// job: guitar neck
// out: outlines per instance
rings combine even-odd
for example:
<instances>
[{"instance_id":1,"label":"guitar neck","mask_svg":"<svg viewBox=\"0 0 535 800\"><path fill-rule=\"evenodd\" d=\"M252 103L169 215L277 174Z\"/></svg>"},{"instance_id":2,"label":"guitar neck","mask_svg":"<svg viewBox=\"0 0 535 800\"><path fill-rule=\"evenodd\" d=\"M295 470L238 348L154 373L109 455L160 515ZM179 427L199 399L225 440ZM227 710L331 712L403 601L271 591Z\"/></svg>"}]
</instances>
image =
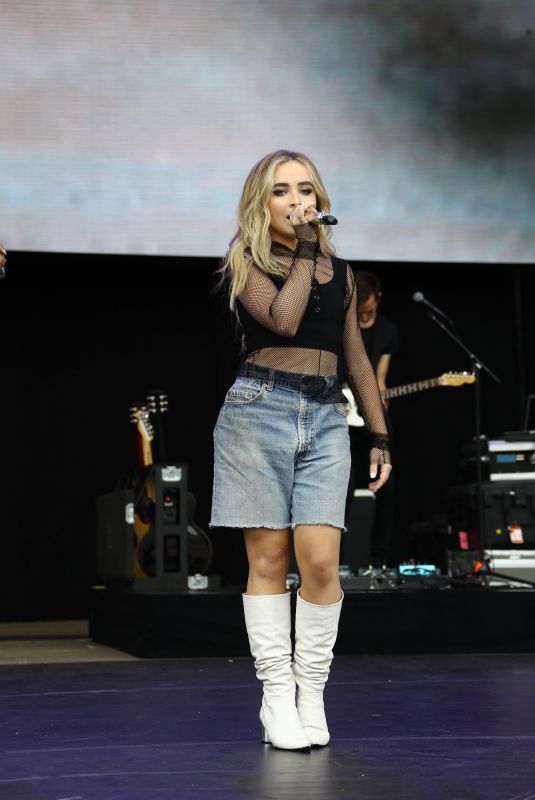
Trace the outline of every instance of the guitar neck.
<instances>
[{"instance_id":1,"label":"guitar neck","mask_svg":"<svg viewBox=\"0 0 535 800\"><path fill-rule=\"evenodd\" d=\"M152 465L153 461L151 442L144 437L137 431L137 443L138 463L140 467L146 467Z\"/></svg>"},{"instance_id":2,"label":"guitar neck","mask_svg":"<svg viewBox=\"0 0 535 800\"><path fill-rule=\"evenodd\" d=\"M386 400L430 389L439 386L439 378L433 378L403 385L384 390L381 393L382 398Z\"/></svg>"}]
</instances>

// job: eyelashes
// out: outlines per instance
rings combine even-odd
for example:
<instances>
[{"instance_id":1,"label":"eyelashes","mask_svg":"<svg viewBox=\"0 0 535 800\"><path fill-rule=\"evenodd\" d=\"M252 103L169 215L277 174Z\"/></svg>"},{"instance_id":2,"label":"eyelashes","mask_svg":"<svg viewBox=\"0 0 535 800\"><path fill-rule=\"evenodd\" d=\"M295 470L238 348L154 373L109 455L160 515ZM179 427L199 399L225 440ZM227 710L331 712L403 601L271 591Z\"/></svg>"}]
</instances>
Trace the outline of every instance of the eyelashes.
<instances>
[{"instance_id":1,"label":"eyelashes","mask_svg":"<svg viewBox=\"0 0 535 800\"><path fill-rule=\"evenodd\" d=\"M286 192L287 190L279 188L272 190L272 194L278 197L282 197ZM307 196L312 194L314 190L310 188L300 189L300 194L307 195Z\"/></svg>"}]
</instances>

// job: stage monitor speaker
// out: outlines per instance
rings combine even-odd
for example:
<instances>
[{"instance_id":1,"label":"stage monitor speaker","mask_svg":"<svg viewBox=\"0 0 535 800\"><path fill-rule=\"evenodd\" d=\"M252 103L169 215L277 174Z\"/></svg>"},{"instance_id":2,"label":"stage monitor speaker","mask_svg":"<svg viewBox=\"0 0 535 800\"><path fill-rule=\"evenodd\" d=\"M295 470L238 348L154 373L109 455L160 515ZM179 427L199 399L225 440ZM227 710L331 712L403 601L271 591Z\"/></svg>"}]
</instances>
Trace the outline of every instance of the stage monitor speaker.
<instances>
[{"instance_id":1,"label":"stage monitor speaker","mask_svg":"<svg viewBox=\"0 0 535 800\"><path fill-rule=\"evenodd\" d=\"M348 565L356 575L359 569L367 569L371 562L371 536L375 510L375 494L369 489L355 489L348 516L347 525L347 531L343 534L341 562Z\"/></svg>"},{"instance_id":2,"label":"stage monitor speaker","mask_svg":"<svg viewBox=\"0 0 535 800\"><path fill-rule=\"evenodd\" d=\"M97 572L101 579L133 580L134 576L134 551L135 545L134 522L134 492L130 490L124 490L98 496L96 501L97 544Z\"/></svg>"},{"instance_id":3,"label":"stage monitor speaker","mask_svg":"<svg viewBox=\"0 0 535 800\"><path fill-rule=\"evenodd\" d=\"M448 506L451 529L449 549L471 550L480 548L484 545L490 550L535 549L535 481L485 481L482 486L483 506L483 542L479 536L477 520L477 484L457 485L448 490Z\"/></svg>"}]
</instances>

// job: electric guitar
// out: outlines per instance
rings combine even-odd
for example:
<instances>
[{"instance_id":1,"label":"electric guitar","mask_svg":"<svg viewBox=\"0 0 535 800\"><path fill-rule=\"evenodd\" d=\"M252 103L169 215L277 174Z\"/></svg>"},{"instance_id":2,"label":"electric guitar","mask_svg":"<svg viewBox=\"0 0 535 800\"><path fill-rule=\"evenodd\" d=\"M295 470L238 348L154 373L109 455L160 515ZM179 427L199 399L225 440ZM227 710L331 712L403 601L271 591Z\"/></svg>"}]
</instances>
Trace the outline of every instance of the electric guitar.
<instances>
[{"instance_id":1,"label":"electric guitar","mask_svg":"<svg viewBox=\"0 0 535 800\"><path fill-rule=\"evenodd\" d=\"M163 391L159 389L153 389L147 396L147 406L152 427L154 431L154 435L152 443L152 450L155 462L164 464L168 463L166 451L163 421L163 415L167 413L168 409L168 395Z\"/></svg>"},{"instance_id":2,"label":"electric guitar","mask_svg":"<svg viewBox=\"0 0 535 800\"><path fill-rule=\"evenodd\" d=\"M196 499L193 493L188 490L188 522L187 527L188 537L188 569L190 574L200 573L205 574L209 567L213 558L213 548L210 536L195 522ZM157 463L167 463L167 458L163 422L163 415L167 413L169 407L168 396L163 390L153 389L147 396L148 412L154 431L154 437L152 443L152 451Z\"/></svg>"},{"instance_id":3,"label":"electric guitar","mask_svg":"<svg viewBox=\"0 0 535 800\"><path fill-rule=\"evenodd\" d=\"M135 540L134 573L137 577L154 575L154 531L153 527L155 502L155 492L154 481L151 472L153 462L152 449L152 441L154 437L154 430L152 426L146 404L141 401L135 401L130 407L130 422L136 426L136 446L140 473L135 482L134 527Z\"/></svg>"},{"instance_id":4,"label":"electric guitar","mask_svg":"<svg viewBox=\"0 0 535 800\"><path fill-rule=\"evenodd\" d=\"M473 374L466 372L449 372L435 378L428 379L415 382L394 387L381 391L381 396L383 400L387 400L407 395L441 386L451 386L456 387L461 385L474 383L476 379ZM350 389L344 386L341 390L348 400L349 406L349 411L347 417L348 425L354 427L361 427L365 425L364 420L360 414L354 397Z\"/></svg>"}]
</instances>

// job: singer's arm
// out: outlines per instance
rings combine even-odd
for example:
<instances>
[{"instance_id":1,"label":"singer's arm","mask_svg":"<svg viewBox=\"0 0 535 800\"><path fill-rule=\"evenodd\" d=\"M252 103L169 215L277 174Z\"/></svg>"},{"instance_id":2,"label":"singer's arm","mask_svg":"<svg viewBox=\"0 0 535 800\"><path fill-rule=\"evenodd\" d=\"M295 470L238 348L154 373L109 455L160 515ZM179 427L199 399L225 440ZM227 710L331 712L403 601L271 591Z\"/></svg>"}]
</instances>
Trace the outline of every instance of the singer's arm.
<instances>
[{"instance_id":1,"label":"singer's arm","mask_svg":"<svg viewBox=\"0 0 535 800\"><path fill-rule=\"evenodd\" d=\"M381 465L380 480L370 486L376 491L387 479L390 469L389 439L384 414L383 405L376 376L367 356L358 323L357 308L357 295L353 273L347 265L347 296L343 338L343 355L345 371L348 383L370 435L370 465Z\"/></svg>"},{"instance_id":2,"label":"singer's arm","mask_svg":"<svg viewBox=\"0 0 535 800\"><path fill-rule=\"evenodd\" d=\"M248 312L261 324L281 336L292 337L296 334L308 304L314 269L314 256L317 239L316 233L310 224L306 223L295 227L298 242L288 276L282 288L278 289L270 277L254 264L249 265L246 284L239 296L239 300Z\"/></svg>"}]
</instances>

